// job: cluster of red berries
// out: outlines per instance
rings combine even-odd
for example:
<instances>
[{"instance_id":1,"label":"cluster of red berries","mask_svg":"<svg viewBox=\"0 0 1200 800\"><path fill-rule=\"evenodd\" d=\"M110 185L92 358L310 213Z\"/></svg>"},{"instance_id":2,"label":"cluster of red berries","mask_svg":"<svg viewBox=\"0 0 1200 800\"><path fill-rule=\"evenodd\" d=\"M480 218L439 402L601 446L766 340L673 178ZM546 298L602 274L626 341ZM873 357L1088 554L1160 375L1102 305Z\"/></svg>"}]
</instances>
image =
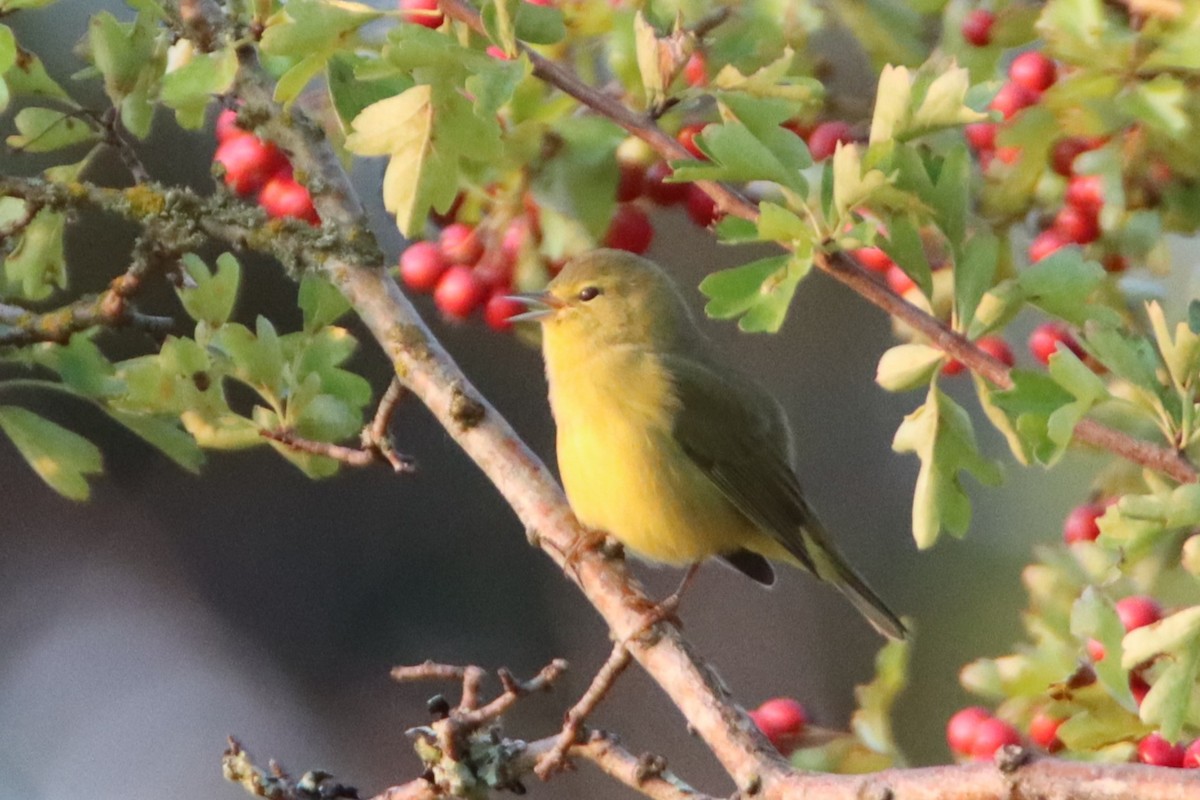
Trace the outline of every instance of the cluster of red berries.
<instances>
[{"instance_id":1,"label":"cluster of red berries","mask_svg":"<svg viewBox=\"0 0 1200 800\"><path fill-rule=\"evenodd\" d=\"M524 240L530 233L528 218L520 218L510 224L497 248L486 250L475 227L461 222L453 222L444 227L437 241L420 241L412 243L402 252L399 262L399 276L409 288L417 292L432 292L435 305L446 317L463 321L482 306L485 322L496 331L507 331L511 329L510 317L525 309L520 303L507 297L513 292L513 276L516 261Z\"/></svg>"},{"instance_id":2,"label":"cluster of red berries","mask_svg":"<svg viewBox=\"0 0 1200 800\"><path fill-rule=\"evenodd\" d=\"M781 697L767 700L748 714L767 739L785 756L789 755L801 744L807 722L807 715L803 706L797 700Z\"/></svg>"},{"instance_id":3,"label":"cluster of red berries","mask_svg":"<svg viewBox=\"0 0 1200 800\"><path fill-rule=\"evenodd\" d=\"M1018 730L1008 722L995 717L982 707L974 706L959 710L949 719L946 729L947 742L953 752L960 756L977 760L984 760L993 758L997 750L1004 745L1019 745L1022 739Z\"/></svg>"},{"instance_id":4,"label":"cluster of red berries","mask_svg":"<svg viewBox=\"0 0 1200 800\"><path fill-rule=\"evenodd\" d=\"M291 166L286 155L274 145L264 141L237 126L237 112L227 108L219 114L216 123L215 134L219 144L212 159L223 166L225 184L240 197L256 197L257 203L273 218L293 217L317 226L321 223L308 190L294 179Z\"/></svg>"},{"instance_id":5,"label":"cluster of red berries","mask_svg":"<svg viewBox=\"0 0 1200 800\"><path fill-rule=\"evenodd\" d=\"M1090 245L1101 238L1100 212L1104 204L1104 193L1101 178L1096 175L1078 173L1074 167L1077 156L1105 145L1106 139L1100 137L1068 136L1055 141L1049 152L1049 166L1054 172L1067 180L1062 206L1028 247L1029 262L1037 262L1066 245ZM1008 80L995 95L988 108L1001 114L1001 123L984 122L967 125L965 135L985 171L993 160L1008 164L1020 158L1021 148L997 146L997 133L1020 111L1036 104L1047 89L1054 85L1058 78L1058 67L1052 59L1038 51L1026 51L1014 58L1009 67ZM976 10L965 18L962 30L965 41L978 46L989 44L994 15L984 10ZM1108 272L1120 272L1127 268L1126 259L1117 252L1104 252L1102 262Z\"/></svg>"}]
</instances>

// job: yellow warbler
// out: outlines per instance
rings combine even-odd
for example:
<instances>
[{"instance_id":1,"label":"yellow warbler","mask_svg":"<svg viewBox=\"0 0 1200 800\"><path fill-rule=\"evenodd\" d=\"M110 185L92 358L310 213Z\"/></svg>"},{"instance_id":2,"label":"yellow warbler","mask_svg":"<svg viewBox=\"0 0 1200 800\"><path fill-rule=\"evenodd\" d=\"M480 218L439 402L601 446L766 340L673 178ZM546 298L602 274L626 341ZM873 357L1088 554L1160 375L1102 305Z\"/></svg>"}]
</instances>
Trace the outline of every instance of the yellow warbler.
<instances>
[{"instance_id":1,"label":"yellow warbler","mask_svg":"<svg viewBox=\"0 0 1200 800\"><path fill-rule=\"evenodd\" d=\"M572 508L583 525L611 534L633 553L651 561L687 566L717 555L754 580L769 586L775 578L768 557L802 568L838 587L877 630L891 638L904 638L905 627L839 554L802 494L792 468L791 435L782 408L760 387L714 360L683 299L667 275L654 263L624 251L596 250L575 259L540 294L518 296L531 310L514 318L541 322L550 400L557 429L557 453L562 480Z\"/></svg>"}]
</instances>

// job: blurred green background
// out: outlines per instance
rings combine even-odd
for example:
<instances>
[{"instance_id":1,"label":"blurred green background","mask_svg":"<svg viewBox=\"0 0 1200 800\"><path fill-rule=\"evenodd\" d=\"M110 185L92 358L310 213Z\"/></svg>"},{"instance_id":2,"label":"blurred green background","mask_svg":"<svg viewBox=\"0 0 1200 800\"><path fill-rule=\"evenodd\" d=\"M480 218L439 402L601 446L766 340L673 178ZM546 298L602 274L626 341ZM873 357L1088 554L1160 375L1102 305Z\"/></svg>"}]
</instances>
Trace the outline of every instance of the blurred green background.
<instances>
[{"instance_id":1,"label":"blurred green background","mask_svg":"<svg viewBox=\"0 0 1200 800\"><path fill-rule=\"evenodd\" d=\"M227 734L239 736L261 763L271 756L296 773L319 766L369 795L421 772L403 731L426 721L425 698L448 687L394 685L388 667L428 659L531 674L554 657L566 657L573 668L557 691L522 702L506 722L509 735L532 739L551 734L610 649L606 629L549 560L527 545L520 524L481 475L415 400L402 404L393 424L397 444L420 462L419 474L397 478L383 469L348 472L314 484L267 450L211 456L201 478L189 476L85 406L36 393L4 391L3 402L35 408L101 443L108 473L85 505L64 501L39 482L6 439L0 445L0 798L58 798L78 793L131 799L239 797L241 790L221 781L219 755ZM781 397L797 432L801 481L846 553L894 608L916 620L913 680L898 709L899 738L915 762L945 761L942 727L948 714L968 700L956 682L957 668L976 656L1002 654L1019 637L1020 570L1035 543L1056 540L1064 513L1083 498L1091 465L1076 457L1051 475L1014 466L998 436L980 430L986 452L1008 462L1008 481L999 491L974 490L975 520L966 542L947 541L918 554L909 533L909 501L918 462L891 453L892 432L920 398L885 394L873 382L875 360L891 341L887 318L821 274L802 285L788 321L778 336L742 336L728 323L705 325L725 355ZM869 679L879 639L838 595L798 572L786 572L774 591L765 591L731 571L711 564L702 573L682 607L687 633L748 708L776 694L799 698L820 726L846 727L856 684ZM539 355L517 340L473 324L443 324L425 296L416 300L467 373L544 459L553 464L553 435ZM630 750L660 752L683 778L713 795L734 789L655 686L633 668L591 722L618 732ZM81 68L70 52L97 8L129 14L123 3L74 1L6 19L59 77ZM672 210L658 213L652 253L691 288L712 269L746 261L750 251L720 248ZM68 235L73 285L93 290L124 269L133 229L107 218L82 217ZM163 115L142 154L156 179L209 191L212 136L181 132ZM242 321L262 313L296 327L295 288L276 265L246 257ZM528 788L536 796L627 797L629 792L585 769ZM379 165L364 164L356 176L387 251L398 254L402 241L378 205ZM355 363L381 391L388 377L386 362L366 338ZM671 592L679 572L638 567L655 594ZM104 158L89 176L99 182L127 182L117 158ZM37 174L39 161L5 152L3 173ZM966 376L946 383L976 413ZM146 346L142 339L102 336L115 349ZM168 309L171 298L163 291L147 302Z\"/></svg>"}]
</instances>

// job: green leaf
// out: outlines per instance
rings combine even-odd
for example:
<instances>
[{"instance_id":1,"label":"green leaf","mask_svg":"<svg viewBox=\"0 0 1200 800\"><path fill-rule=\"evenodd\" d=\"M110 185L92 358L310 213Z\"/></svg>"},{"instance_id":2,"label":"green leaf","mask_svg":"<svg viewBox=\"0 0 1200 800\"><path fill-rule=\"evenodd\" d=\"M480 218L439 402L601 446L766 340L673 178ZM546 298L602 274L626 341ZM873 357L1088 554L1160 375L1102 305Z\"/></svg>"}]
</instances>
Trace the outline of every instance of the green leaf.
<instances>
[{"instance_id":1,"label":"green leaf","mask_svg":"<svg viewBox=\"0 0 1200 800\"><path fill-rule=\"evenodd\" d=\"M177 293L184 308L192 319L205 322L215 329L229 320L238 296L240 280L240 264L232 254L226 252L217 257L215 272L211 272L200 257L190 253L184 255L181 261L195 285L189 288L178 288Z\"/></svg>"},{"instance_id":2,"label":"green leaf","mask_svg":"<svg viewBox=\"0 0 1200 800\"><path fill-rule=\"evenodd\" d=\"M363 75L382 64L381 59L338 50L327 62L327 83L334 109L343 128L348 128L355 117L371 104L399 94L413 85L411 77L393 72L378 77L368 78Z\"/></svg>"},{"instance_id":3,"label":"green leaf","mask_svg":"<svg viewBox=\"0 0 1200 800\"><path fill-rule=\"evenodd\" d=\"M384 13L365 4L343 0L289 0L281 10L268 19L262 38L262 50L269 55L303 58L321 52L328 54L351 41L348 36L364 25L381 17Z\"/></svg>"},{"instance_id":4,"label":"green leaf","mask_svg":"<svg viewBox=\"0 0 1200 800\"><path fill-rule=\"evenodd\" d=\"M10 438L17 449L33 470L53 489L69 499L86 500L90 493L87 476L100 474L102 470L102 457L97 447L83 437L23 408L11 406L0 406L0 429Z\"/></svg>"},{"instance_id":5,"label":"green leaf","mask_svg":"<svg viewBox=\"0 0 1200 800\"><path fill-rule=\"evenodd\" d=\"M999 254L999 241L992 233L982 232L972 237L963 248L954 268L955 316L956 330L967 331L974 319L976 310L984 295L994 284Z\"/></svg>"},{"instance_id":6,"label":"green leaf","mask_svg":"<svg viewBox=\"0 0 1200 800\"><path fill-rule=\"evenodd\" d=\"M10 147L32 153L45 153L69 147L84 142L92 142L98 138L95 132L79 115L41 107L26 107L17 113L14 120L19 133L6 138Z\"/></svg>"},{"instance_id":7,"label":"green leaf","mask_svg":"<svg viewBox=\"0 0 1200 800\"><path fill-rule=\"evenodd\" d=\"M564 120L556 126L563 141L562 149L545 167L535 183L539 203L550 207L582 224L593 240L602 237L609 225L613 215L618 174L614 166L614 154L620 141L625 138L625 132L607 120L596 116L583 116ZM573 224L559 229L563 236L573 238L578 231Z\"/></svg>"},{"instance_id":8,"label":"green leaf","mask_svg":"<svg viewBox=\"0 0 1200 800\"><path fill-rule=\"evenodd\" d=\"M1124 635L1124 628L1111 601L1089 585L1082 593L1072 607L1071 618L1071 632L1082 644L1093 638L1104 647L1105 657L1093 664L1097 676L1113 697L1127 709L1136 708L1129 686L1129 678L1122 666L1122 639Z\"/></svg>"},{"instance_id":9,"label":"green leaf","mask_svg":"<svg viewBox=\"0 0 1200 800\"><path fill-rule=\"evenodd\" d=\"M696 143L708 158L708 162L689 160L672 162L675 181L713 180L718 181L741 182L764 180L776 182L799 193L806 192L806 185L798 170L789 168L744 124L738 121L708 125L695 138ZM794 142L799 143L798 155L803 151L804 145L793 133L782 131Z\"/></svg>"},{"instance_id":10,"label":"green leaf","mask_svg":"<svg viewBox=\"0 0 1200 800\"><path fill-rule=\"evenodd\" d=\"M1069 349L1060 344L1059 348L1049 359L1049 373L1054 380L1074 397L1075 401L1056 409L1047 420L1047 433L1050 439L1064 450L1070 442L1076 425L1094 405L1109 396L1106 384Z\"/></svg>"},{"instance_id":11,"label":"green leaf","mask_svg":"<svg viewBox=\"0 0 1200 800\"><path fill-rule=\"evenodd\" d=\"M150 14L139 14L135 22L123 23L110 13L105 11L91 17L88 30L88 42L93 63L103 76L106 92L114 104L122 106L122 117L131 131L143 136L149 125L138 122L130 123L146 112L138 108L148 104L149 84L156 80L165 66L163 52L156 52L157 25Z\"/></svg>"},{"instance_id":12,"label":"green leaf","mask_svg":"<svg viewBox=\"0 0 1200 800\"><path fill-rule=\"evenodd\" d=\"M1105 273L1100 264L1085 260L1077 247L1068 247L1059 250L1029 267L1020 274L1018 282L1028 301L1049 313L1079 326L1089 319L1119 322L1119 318L1111 309L1096 303L1088 302L1092 294L1104 281Z\"/></svg>"},{"instance_id":13,"label":"green leaf","mask_svg":"<svg viewBox=\"0 0 1200 800\"><path fill-rule=\"evenodd\" d=\"M795 60L795 52L789 47L785 47L780 57L749 75L744 74L731 64L724 65L712 81L712 86L727 94L735 92L755 97L779 98L791 102L794 114L803 111L805 106L819 107L824 95L824 87L812 77L789 75Z\"/></svg>"},{"instance_id":14,"label":"green leaf","mask_svg":"<svg viewBox=\"0 0 1200 800\"><path fill-rule=\"evenodd\" d=\"M892 713L897 697L907 687L911 645L910 641L894 640L887 643L880 649L875 658L875 676L871 682L856 687L855 694L858 706L851 719L851 729L868 747L878 753L888 754L894 757L896 766L904 766L904 759L895 740L891 722Z\"/></svg>"},{"instance_id":15,"label":"green leaf","mask_svg":"<svg viewBox=\"0 0 1200 800\"><path fill-rule=\"evenodd\" d=\"M509 56L513 55L517 52L514 19L517 12L517 7L520 0L489 0L481 6L481 16L487 36Z\"/></svg>"},{"instance_id":16,"label":"green leaf","mask_svg":"<svg viewBox=\"0 0 1200 800\"><path fill-rule=\"evenodd\" d=\"M29 95L58 100L72 107L77 107L66 92L47 72L41 59L32 53L21 49L12 39L13 48L12 53L13 58L3 72L4 81L0 86L7 85L7 91L13 95ZM0 39L11 40L11 32L5 25L0 27L9 34L0 34ZM2 111L8 99L0 105ZM7 50L7 43L0 46Z\"/></svg>"},{"instance_id":17,"label":"green leaf","mask_svg":"<svg viewBox=\"0 0 1200 800\"><path fill-rule=\"evenodd\" d=\"M124 388L122 382L114 377L114 368L93 341L85 334L75 333L66 345L48 347L38 355L39 362L56 371L65 385L78 394L94 399L112 397L123 392Z\"/></svg>"},{"instance_id":18,"label":"green leaf","mask_svg":"<svg viewBox=\"0 0 1200 800\"><path fill-rule=\"evenodd\" d=\"M430 208L447 209L457 193L461 160L487 161L499 154L499 128L494 119L482 119L474 113L469 102L454 88L437 89L429 84L419 84L396 96L370 104L355 118L345 144L350 152L364 156L389 155L383 186L384 207L396 216L398 227L405 236L413 237L420 233Z\"/></svg>"},{"instance_id":19,"label":"green leaf","mask_svg":"<svg viewBox=\"0 0 1200 800\"><path fill-rule=\"evenodd\" d=\"M147 414L130 412L106 406L102 406L108 415L143 440L157 449L182 468L193 474L198 474L204 462L204 455L193 437L181 429L176 422Z\"/></svg>"},{"instance_id":20,"label":"green leaf","mask_svg":"<svg viewBox=\"0 0 1200 800\"><path fill-rule=\"evenodd\" d=\"M700 283L700 289L709 299L704 311L711 317L721 319L740 317L739 328L747 332L776 332L782 324L792 297L799 282L810 271L812 264L811 250L805 254L799 253L767 258L734 268L710 274Z\"/></svg>"},{"instance_id":21,"label":"green leaf","mask_svg":"<svg viewBox=\"0 0 1200 800\"><path fill-rule=\"evenodd\" d=\"M1162 307L1158 302L1151 302L1146 304L1146 313L1152 328L1157 346L1173 382L1176 387L1182 387L1190 383L1200 365L1200 333L1193 326L1196 317L1200 317L1200 301L1192 301L1189 307L1189 320L1187 324L1181 322L1176 325L1174 338L1168 327Z\"/></svg>"},{"instance_id":22,"label":"green leaf","mask_svg":"<svg viewBox=\"0 0 1200 800\"><path fill-rule=\"evenodd\" d=\"M789 209L774 203L764 201L759 204L759 216L757 224L758 239L788 243L795 242L810 242L812 237L812 229L807 223Z\"/></svg>"},{"instance_id":23,"label":"green leaf","mask_svg":"<svg viewBox=\"0 0 1200 800\"><path fill-rule=\"evenodd\" d=\"M972 159L965 145L956 144L946 152L941 164L932 193L925 199L934 210L936 222L953 247L957 248L962 244L966 228L966 217L971 205L968 198L971 180Z\"/></svg>"},{"instance_id":24,"label":"green leaf","mask_svg":"<svg viewBox=\"0 0 1200 800\"><path fill-rule=\"evenodd\" d=\"M1194 606L1174 613L1155 623L1134 630L1125 635L1122 665L1125 669L1132 669L1144 662L1165 655L1168 666L1158 674L1149 693L1145 697L1139 709L1139 714L1143 722L1159 727L1163 736L1172 741L1177 741L1184 727L1195 714L1193 697L1200 674L1200 606Z\"/></svg>"},{"instance_id":25,"label":"green leaf","mask_svg":"<svg viewBox=\"0 0 1200 800\"><path fill-rule=\"evenodd\" d=\"M1101 363L1116 375L1157 395L1163 388L1156 373L1161 364L1153 345L1143 337L1131 335L1114 326L1089 323L1086 328L1086 341L1090 350Z\"/></svg>"},{"instance_id":26,"label":"green leaf","mask_svg":"<svg viewBox=\"0 0 1200 800\"><path fill-rule=\"evenodd\" d=\"M1179 78L1169 75L1158 75L1148 81L1133 84L1131 89L1118 96L1117 105L1124 112L1150 128L1175 139L1184 137L1192 128L1188 110L1191 94L1185 83Z\"/></svg>"},{"instance_id":27,"label":"green leaf","mask_svg":"<svg viewBox=\"0 0 1200 800\"><path fill-rule=\"evenodd\" d=\"M557 7L526 2L518 3L515 34L517 39L536 45L549 45L558 43L566 37L566 28L562 11Z\"/></svg>"},{"instance_id":28,"label":"green leaf","mask_svg":"<svg viewBox=\"0 0 1200 800\"><path fill-rule=\"evenodd\" d=\"M955 127L987 119L989 115L974 110L965 103L970 84L969 71L956 66L930 62L914 74L905 67L889 65L883 68L876 92L876 105L871 127L870 143L874 145L892 140L906 141L926 135L942 129Z\"/></svg>"},{"instance_id":29,"label":"green leaf","mask_svg":"<svg viewBox=\"0 0 1200 800\"><path fill-rule=\"evenodd\" d=\"M214 96L228 92L232 86L238 67L236 51L231 47L211 53L199 53L194 55L186 65L164 75L160 96L163 103L176 111L176 119L182 128L194 130L200 128L203 124L206 111Z\"/></svg>"},{"instance_id":30,"label":"green leaf","mask_svg":"<svg viewBox=\"0 0 1200 800\"><path fill-rule=\"evenodd\" d=\"M889 222L889 236L879 244L886 253L917 285L925 296L931 298L933 294L933 285L932 268L927 258L924 243L917 223L908 215L895 215Z\"/></svg>"},{"instance_id":31,"label":"green leaf","mask_svg":"<svg viewBox=\"0 0 1200 800\"><path fill-rule=\"evenodd\" d=\"M933 374L944 359L944 354L939 350L924 344L908 343L892 347L883 354L877 366L876 381L885 390L896 392L907 391L928 383Z\"/></svg>"},{"instance_id":32,"label":"green leaf","mask_svg":"<svg viewBox=\"0 0 1200 800\"><path fill-rule=\"evenodd\" d=\"M970 520L970 502L960 482L960 471L970 472L980 482L990 485L998 484L1001 479L1000 465L983 457L978 451L970 418L965 411L933 384L930 389L925 403L905 418L895 433L893 448L896 452L914 452L922 463L915 486L912 517L914 537L919 548L923 549L933 545L943 529L959 538L965 534Z\"/></svg>"},{"instance_id":33,"label":"green leaf","mask_svg":"<svg viewBox=\"0 0 1200 800\"><path fill-rule=\"evenodd\" d=\"M54 288L65 288L67 281L63 248L63 236L65 228L65 217L60 213L44 210L36 215L21 235L17 244L5 259L3 277L0 287L5 294L15 294L27 300L40 300L46 298Z\"/></svg>"},{"instance_id":34,"label":"green leaf","mask_svg":"<svg viewBox=\"0 0 1200 800\"><path fill-rule=\"evenodd\" d=\"M301 280L298 295L298 305L303 310L305 332L312 333L336 320L350 309L350 304L338 289L322 277L312 274L305 274Z\"/></svg>"},{"instance_id":35,"label":"green leaf","mask_svg":"<svg viewBox=\"0 0 1200 800\"><path fill-rule=\"evenodd\" d=\"M839 144L832 158L833 194L833 205L839 217L843 217L860 205L869 203L873 196L891 182L879 169L869 169L864 172L859 148L855 145L845 145Z\"/></svg>"}]
</instances>

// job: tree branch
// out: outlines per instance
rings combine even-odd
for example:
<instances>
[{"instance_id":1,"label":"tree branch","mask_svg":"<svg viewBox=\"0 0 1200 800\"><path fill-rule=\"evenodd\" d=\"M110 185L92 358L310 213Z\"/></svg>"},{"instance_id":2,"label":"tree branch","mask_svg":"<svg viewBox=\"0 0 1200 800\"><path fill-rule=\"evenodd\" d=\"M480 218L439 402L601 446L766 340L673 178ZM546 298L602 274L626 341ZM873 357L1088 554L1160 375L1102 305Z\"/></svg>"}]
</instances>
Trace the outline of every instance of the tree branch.
<instances>
[{"instance_id":1,"label":"tree branch","mask_svg":"<svg viewBox=\"0 0 1200 800\"><path fill-rule=\"evenodd\" d=\"M907 301L877 280L851 257L843 253L828 254L818 250L813 257L816 266L894 318L900 320L928 339L929 343L1002 388L1012 387L1008 366L976 347L969 339ZM693 160L693 156L678 142L659 128L650 117L632 111L616 98L601 92L586 84L567 68L542 56L532 49L521 45L522 50L533 64L533 74L606 117L645 142L665 160ZM1130 436L1086 418L1077 424L1074 433L1078 441L1106 449L1129 460L1162 472L1182 483L1196 482L1200 475L1195 467L1179 453ZM710 181L696 181L697 185L712 198L721 212L754 221L758 218L758 207L743 195L723 184ZM447 15L467 25L480 34L486 33L478 13L463 0L442 0L441 5Z\"/></svg>"}]
</instances>

